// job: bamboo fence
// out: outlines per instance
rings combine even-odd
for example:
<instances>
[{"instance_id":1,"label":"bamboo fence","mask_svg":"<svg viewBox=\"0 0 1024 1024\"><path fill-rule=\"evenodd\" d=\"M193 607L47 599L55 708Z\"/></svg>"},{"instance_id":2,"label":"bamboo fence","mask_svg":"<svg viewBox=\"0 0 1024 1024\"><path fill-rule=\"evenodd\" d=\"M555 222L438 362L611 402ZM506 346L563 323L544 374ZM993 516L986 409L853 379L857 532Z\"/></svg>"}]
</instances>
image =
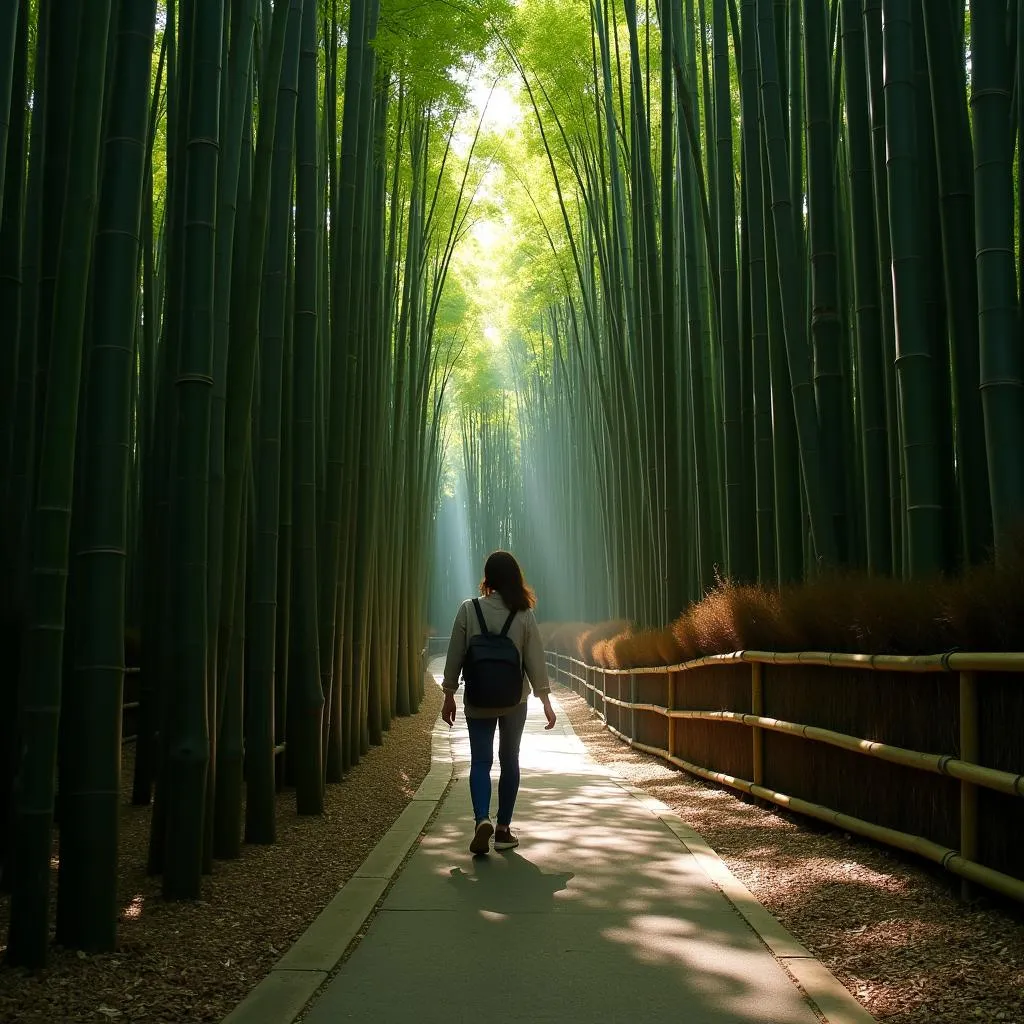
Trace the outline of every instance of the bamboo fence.
<instances>
[{"instance_id":1,"label":"bamboo fence","mask_svg":"<svg viewBox=\"0 0 1024 1024\"><path fill-rule=\"evenodd\" d=\"M814 652L786 653L744 651L708 657L674 666L613 669L587 664L566 654L547 652L548 665L557 681L579 693L602 717L608 730L634 748L659 757L688 772L869 839L922 856L960 877L965 898L978 884L1024 904L1024 879L979 863L979 790L989 790L1009 797L1024 798L1024 772L1003 771L980 764L979 719L979 677L986 672L1021 673L1024 685L1024 653L1004 654L957 652L921 657ZM816 726L765 716L764 666L792 666L911 673L957 673L959 677L959 756L914 750ZM868 758L959 780L959 849L895 828L887 827L775 789L764 784L766 774L765 733L775 733L859 754ZM751 779L687 761L675 754L677 722L729 723L750 728ZM750 664L750 713L727 710L701 710L676 707L677 687L684 674L699 668L735 666ZM665 747L638 740L638 715L667 719L667 743ZM637 699L638 684L651 676L667 676L667 701L665 705ZM609 722L609 709L619 709L618 728ZM622 696L623 682L627 684L629 697Z\"/></svg>"}]
</instances>

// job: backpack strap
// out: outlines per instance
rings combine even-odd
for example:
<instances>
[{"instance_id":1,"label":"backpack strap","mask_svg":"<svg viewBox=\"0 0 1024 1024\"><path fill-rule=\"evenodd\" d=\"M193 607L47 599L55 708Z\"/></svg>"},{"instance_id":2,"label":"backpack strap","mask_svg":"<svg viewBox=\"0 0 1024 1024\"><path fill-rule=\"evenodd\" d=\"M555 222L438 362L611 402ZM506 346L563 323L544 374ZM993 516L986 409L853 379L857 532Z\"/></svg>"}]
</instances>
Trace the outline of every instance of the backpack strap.
<instances>
[{"instance_id":1,"label":"backpack strap","mask_svg":"<svg viewBox=\"0 0 1024 1024\"><path fill-rule=\"evenodd\" d=\"M483 635L491 635L487 627L478 598L473 600L473 604ZM506 628L507 630L508 623L506 623Z\"/></svg>"},{"instance_id":2,"label":"backpack strap","mask_svg":"<svg viewBox=\"0 0 1024 1024\"><path fill-rule=\"evenodd\" d=\"M512 610L509 614L501 631L501 636L507 636L510 627L516 615L516 611Z\"/></svg>"}]
</instances>

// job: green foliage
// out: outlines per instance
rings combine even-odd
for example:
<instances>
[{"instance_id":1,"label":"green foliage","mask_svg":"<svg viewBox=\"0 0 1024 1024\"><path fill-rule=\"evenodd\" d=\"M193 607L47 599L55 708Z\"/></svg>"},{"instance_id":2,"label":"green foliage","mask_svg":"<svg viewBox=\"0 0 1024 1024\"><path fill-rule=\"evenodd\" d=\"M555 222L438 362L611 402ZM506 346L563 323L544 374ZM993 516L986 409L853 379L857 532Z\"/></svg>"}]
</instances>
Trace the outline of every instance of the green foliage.
<instances>
[{"instance_id":1,"label":"green foliage","mask_svg":"<svg viewBox=\"0 0 1024 1024\"><path fill-rule=\"evenodd\" d=\"M376 44L377 53L384 64L409 83L412 95L419 101L456 114L464 106L469 80L473 72L493 49L495 35L509 35L514 29L513 13L516 6L509 0L478 0L472 3L452 3L437 0L387 0L382 6L379 35Z\"/></svg>"}]
</instances>

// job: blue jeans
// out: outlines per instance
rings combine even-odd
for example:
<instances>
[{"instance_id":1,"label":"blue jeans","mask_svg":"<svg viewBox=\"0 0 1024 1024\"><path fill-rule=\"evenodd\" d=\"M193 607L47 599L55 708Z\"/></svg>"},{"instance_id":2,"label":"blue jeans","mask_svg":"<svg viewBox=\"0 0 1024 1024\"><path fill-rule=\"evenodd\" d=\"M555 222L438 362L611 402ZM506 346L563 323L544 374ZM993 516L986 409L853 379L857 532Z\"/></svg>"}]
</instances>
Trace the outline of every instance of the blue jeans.
<instances>
[{"instance_id":1,"label":"blue jeans","mask_svg":"<svg viewBox=\"0 0 1024 1024\"><path fill-rule=\"evenodd\" d=\"M498 787L498 804L497 823L499 827L506 827L510 824L520 783L519 751L527 716L527 706L525 702L514 710L500 717L478 718L467 718L471 749L470 788L475 818L478 822L489 817L491 794L491 769L493 761L493 742L496 725L499 732L499 757L500 773Z\"/></svg>"}]
</instances>

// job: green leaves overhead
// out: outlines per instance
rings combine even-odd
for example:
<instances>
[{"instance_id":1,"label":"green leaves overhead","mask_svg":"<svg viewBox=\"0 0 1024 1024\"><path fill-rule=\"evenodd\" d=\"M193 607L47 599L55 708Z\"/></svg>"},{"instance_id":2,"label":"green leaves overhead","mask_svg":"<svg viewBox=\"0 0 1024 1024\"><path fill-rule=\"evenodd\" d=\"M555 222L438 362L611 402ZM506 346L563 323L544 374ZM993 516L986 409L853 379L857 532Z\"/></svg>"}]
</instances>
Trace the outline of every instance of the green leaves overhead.
<instances>
[{"instance_id":1,"label":"green leaves overhead","mask_svg":"<svg viewBox=\"0 0 1024 1024\"><path fill-rule=\"evenodd\" d=\"M496 37L515 37L514 3L510 0L474 0L470 2L451 2L447 0L386 0L382 5L379 31L375 45L380 60L408 82L411 93L417 100L456 113L463 107L470 79L475 69L495 52Z\"/></svg>"}]
</instances>

